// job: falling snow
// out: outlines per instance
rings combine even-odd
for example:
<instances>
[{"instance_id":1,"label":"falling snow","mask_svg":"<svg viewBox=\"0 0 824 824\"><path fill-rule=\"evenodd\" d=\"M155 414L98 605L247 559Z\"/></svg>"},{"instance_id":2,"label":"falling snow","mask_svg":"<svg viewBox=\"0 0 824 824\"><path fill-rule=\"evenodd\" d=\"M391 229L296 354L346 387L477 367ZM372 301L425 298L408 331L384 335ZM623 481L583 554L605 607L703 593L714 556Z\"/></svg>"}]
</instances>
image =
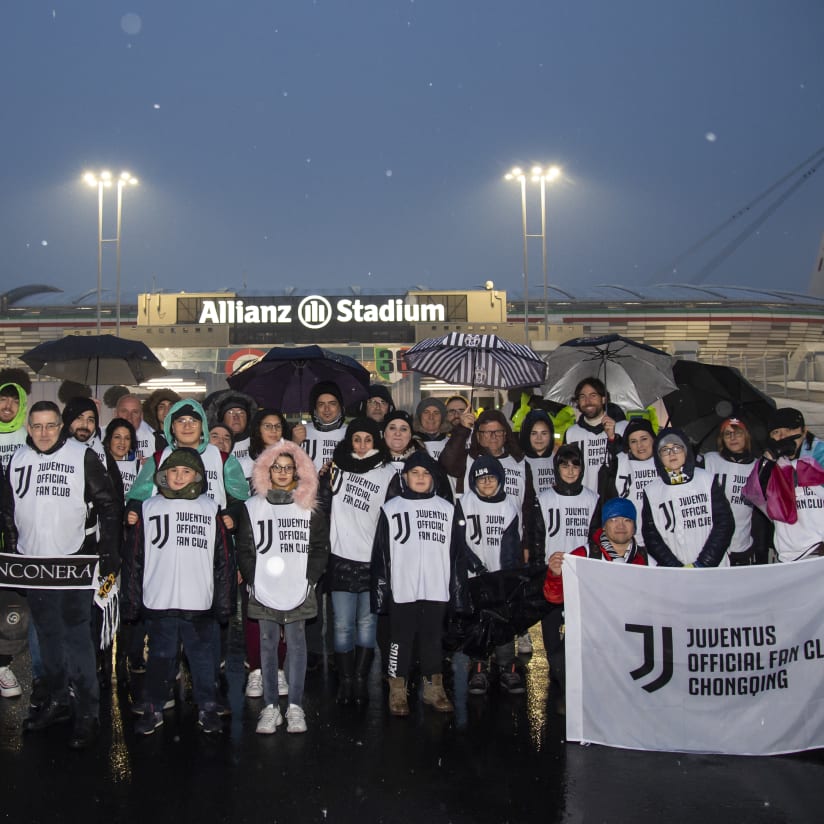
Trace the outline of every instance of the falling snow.
<instances>
[{"instance_id":1,"label":"falling snow","mask_svg":"<svg viewBox=\"0 0 824 824\"><path fill-rule=\"evenodd\" d=\"M122 30L129 35L136 35L140 33L142 29L142 19L138 14L130 12L122 16L120 23Z\"/></svg>"}]
</instances>

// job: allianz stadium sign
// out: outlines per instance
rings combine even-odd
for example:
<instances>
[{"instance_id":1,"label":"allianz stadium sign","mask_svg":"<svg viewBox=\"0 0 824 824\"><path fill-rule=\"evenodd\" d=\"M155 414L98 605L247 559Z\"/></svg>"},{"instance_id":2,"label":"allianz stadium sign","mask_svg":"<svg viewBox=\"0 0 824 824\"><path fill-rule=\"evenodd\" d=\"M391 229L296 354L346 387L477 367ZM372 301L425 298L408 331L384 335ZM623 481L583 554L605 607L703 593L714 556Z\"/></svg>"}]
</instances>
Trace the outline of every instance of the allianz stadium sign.
<instances>
[{"instance_id":1,"label":"allianz stadium sign","mask_svg":"<svg viewBox=\"0 0 824 824\"><path fill-rule=\"evenodd\" d=\"M311 330L319 330L330 324L407 324L445 321L446 314L444 304L426 304L408 303L402 298L387 298L375 303L359 298L328 298L318 295L309 295L298 300L294 299L276 303L253 303L238 299L203 299L198 323L207 324L296 326Z\"/></svg>"}]
</instances>

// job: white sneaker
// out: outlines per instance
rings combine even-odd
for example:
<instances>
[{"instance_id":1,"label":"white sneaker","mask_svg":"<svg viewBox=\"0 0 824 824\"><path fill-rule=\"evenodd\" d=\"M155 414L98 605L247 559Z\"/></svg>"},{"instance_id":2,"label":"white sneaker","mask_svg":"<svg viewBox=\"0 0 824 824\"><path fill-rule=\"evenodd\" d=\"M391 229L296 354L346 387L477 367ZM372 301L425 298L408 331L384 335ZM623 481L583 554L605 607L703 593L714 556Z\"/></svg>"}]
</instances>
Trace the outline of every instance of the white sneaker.
<instances>
[{"instance_id":1,"label":"white sneaker","mask_svg":"<svg viewBox=\"0 0 824 824\"><path fill-rule=\"evenodd\" d=\"M289 689L284 670L280 669L278 671L278 692L279 696L288 696Z\"/></svg>"},{"instance_id":2,"label":"white sneaker","mask_svg":"<svg viewBox=\"0 0 824 824\"><path fill-rule=\"evenodd\" d=\"M533 653L533 647L529 633L527 632L517 638L518 654L528 655Z\"/></svg>"},{"instance_id":3,"label":"white sneaker","mask_svg":"<svg viewBox=\"0 0 824 824\"><path fill-rule=\"evenodd\" d=\"M287 709L286 713L287 729L287 733L303 733L307 731L307 727L305 719L305 714L301 706L290 704Z\"/></svg>"},{"instance_id":4,"label":"white sneaker","mask_svg":"<svg viewBox=\"0 0 824 824\"><path fill-rule=\"evenodd\" d=\"M263 696L263 688L262 673L260 669L256 669L249 672L245 693L245 696L249 698L259 698Z\"/></svg>"},{"instance_id":5,"label":"white sneaker","mask_svg":"<svg viewBox=\"0 0 824 824\"><path fill-rule=\"evenodd\" d=\"M279 709L276 705L270 704L261 711L256 728L256 733L261 734L273 734L277 732L277 727L283 724L283 718Z\"/></svg>"},{"instance_id":6,"label":"white sneaker","mask_svg":"<svg viewBox=\"0 0 824 824\"><path fill-rule=\"evenodd\" d=\"M17 697L22 694L22 690L16 677L10 668L9 666L0 667L0 696L7 698Z\"/></svg>"}]
</instances>

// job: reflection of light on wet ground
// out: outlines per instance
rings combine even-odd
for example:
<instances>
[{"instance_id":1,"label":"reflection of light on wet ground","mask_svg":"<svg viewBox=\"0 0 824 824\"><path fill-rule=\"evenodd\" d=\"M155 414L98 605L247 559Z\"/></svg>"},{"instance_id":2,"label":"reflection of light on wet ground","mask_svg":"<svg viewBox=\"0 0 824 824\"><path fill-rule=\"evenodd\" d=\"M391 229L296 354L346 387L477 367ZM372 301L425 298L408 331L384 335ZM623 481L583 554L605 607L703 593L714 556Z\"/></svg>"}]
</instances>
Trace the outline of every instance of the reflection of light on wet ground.
<instances>
[{"instance_id":1,"label":"reflection of light on wet ground","mask_svg":"<svg viewBox=\"0 0 824 824\"><path fill-rule=\"evenodd\" d=\"M126 701L121 707L121 697L114 678L111 688L111 745L109 753L109 769L111 781L115 783L131 783L132 777L131 759L124 735L124 721L123 714L124 708L127 715L131 715Z\"/></svg>"},{"instance_id":2,"label":"reflection of light on wet ground","mask_svg":"<svg viewBox=\"0 0 824 824\"><path fill-rule=\"evenodd\" d=\"M547 699L549 680L549 668L542 640L540 624L536 624L529 632L533 647L533 652L525 668L526 682L526 707L530 739L536 750L541 751L549 724ZM561 719L554 715L551 722L556 723Z\"/></svg>"}]
</instances>

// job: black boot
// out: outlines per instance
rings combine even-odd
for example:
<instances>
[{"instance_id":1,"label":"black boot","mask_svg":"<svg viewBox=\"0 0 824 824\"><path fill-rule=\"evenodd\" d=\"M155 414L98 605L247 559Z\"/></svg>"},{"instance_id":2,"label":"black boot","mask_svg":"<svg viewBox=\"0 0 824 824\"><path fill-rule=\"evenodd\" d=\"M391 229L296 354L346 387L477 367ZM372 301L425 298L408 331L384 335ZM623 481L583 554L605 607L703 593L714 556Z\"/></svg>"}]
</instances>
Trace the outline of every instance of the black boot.
<instances>
[{"instance_id":1,"label":"black boot","mask_svg":"<svg viewBox=\"0 0 824 824\"><path fill-rule=\"evenodd\" d=\"M32 710L27 718L23 721L23 731L38 731L60 723L64 723L70 721L73 716L72 710L70 706L66 704L60 704L51 699L50 701L37 710Z\"/></svg>"},{"instance_id":2,"label":"black boot","mask_svg":"<svg viewBox=\"0 0 824 824\"><path fill-rule=\"evenodd\" d=\"M368 699L368 678L375 655L374 649L356 646L355 650L354 673L354 697L355 703L361 705L366 703Z\"/></svg>"},{"instance_id":3,"label":"black boot","mask_svg":"<svg viewBox=\"0 0 824 824\"><path fill-rule=\"evenodd\" d=\"M348 704L352 702L354 695L354 680L355 652L354 650L343 653L335 653L339 682L337 697L338 703L344 704Z\"/></svg>"},{"instance_id":4,"label":"black boot","mask_svg":"<svg viewBox=\"0 0 824 824\"><path fill-rule=\"evenodd\" d=\"M85 749L89 747L96 741L99 730L99 723L97 717L90 715L85 715L76 718L70 739L67 745L72 749Z\"/></svg>"}]
</instances>

